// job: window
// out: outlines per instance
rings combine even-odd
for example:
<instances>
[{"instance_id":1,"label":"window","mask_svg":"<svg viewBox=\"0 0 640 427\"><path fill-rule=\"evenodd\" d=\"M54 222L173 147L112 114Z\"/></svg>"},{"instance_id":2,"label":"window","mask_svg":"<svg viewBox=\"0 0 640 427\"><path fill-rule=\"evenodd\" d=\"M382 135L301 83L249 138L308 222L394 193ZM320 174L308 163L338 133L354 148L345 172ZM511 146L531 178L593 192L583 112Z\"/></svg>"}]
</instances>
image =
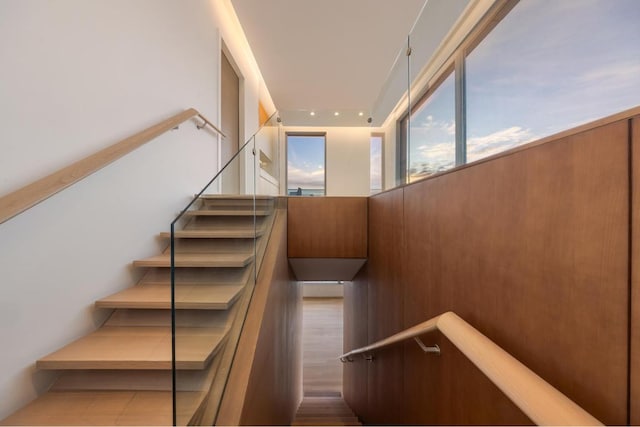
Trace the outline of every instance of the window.
<instances>
[{"instance_id":1,"label":"window","mask_svg":"<svg viewBox=\"0 0 640 427\"><path fill-rule=\"evenodd\" d=\"M502 9L489 14L445 62L440 71L430 78L437 81L418 104L412 107L410 121L407 115L398 122L397 167L397 184L414 181L465 162L472 162L567 129L637 106L640 89L640 26L636 24L640 13L640 1L636 0L527 0L505 2Z\"/></svg>"},{"instance_id":2,"label":"window","mask_svg":"<svg viewBox=\"0 0 640 427\"><path fill-rule=\"evenodd\" d=\"M370 193L373 194L380 192L383 188L383 142L384 134L372 134L370 140Z\"/></svg>"},{"instance_id":3,"label":"window","mask_svg":"<svg viewBox=\"0 0 640 427\"><path fill-rule=\"evenodd\" d=\"M289 195L320 196L325 196L325 134L302 134L288 133L286 138L287 146L287 187Z\"/></svg>"},{"instance_id":4,"label":"window","mask_svg":"<svg viewBox=\"0 0 640 427\"><path fill-rule=\"evenodd\" d=\"M640 1L634 0L566 0L560 1L529 0L519 2L506 16L471 52L466 59L466 85L467 161L473 161L572 127L636 106L640 89Z\"/></svg>"},{"instance_id":5,"label":"window","mask_svg":"<svg viewBox=\"0 0 640 427\"><path fill-rule=\"evenodd\" d=\"M410 122L406 116L401 123L403 131L403 143L409 147L406 151L408 170L408 182L412 182L451 168L455 166L456 143L455 138L455 82L454 73L452 72L434 89L429 91L416 105L411 113ZM405 135L408 122L410 127L408 141Z\"/></svg>"}]
</instances>

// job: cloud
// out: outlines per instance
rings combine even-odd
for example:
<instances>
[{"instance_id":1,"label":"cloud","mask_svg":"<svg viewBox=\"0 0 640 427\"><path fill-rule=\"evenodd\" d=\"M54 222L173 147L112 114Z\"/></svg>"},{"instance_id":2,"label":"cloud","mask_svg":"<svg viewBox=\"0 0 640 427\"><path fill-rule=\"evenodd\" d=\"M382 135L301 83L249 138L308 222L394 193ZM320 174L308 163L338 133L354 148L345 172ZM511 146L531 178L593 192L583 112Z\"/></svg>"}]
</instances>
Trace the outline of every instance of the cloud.
<instances>
[{"instance_id":1,"label":"cloud","mask_svg":"<svg viewBox=\"0 0 640 427\"><path fill-rule=\"evenodd\" d=\"M609 92L615 90L623 89L635 86L640 82L640 61L636 61L613 64L606 64L600 67L588 71L579 76L577 80L580 84L599 89L605 92Z\"/></svg>"},{"instance_id":2,"label":"cloud","mask_svg":"<svg viewBox=\"0 0 640 427\"><path fill-rule=\"evenodd\" d=\"M295 166L290 162L288 164L288 186L292 188L299 187L307 189L318 188L324 188L325 174L324 167L312 169L308 168L303 169Z\"/></svg>"},{"instance_id":3,"label":"cloud","mask_svg":"<svg viewBox=\"0 0 640 427\"><path fill-rule=\"evenodd\" d=\"M472 137L467 140L467 161L472 161L504 151L508 149L537 139L538 137L531 132L530 129L524 129L518 126L515 126L503 129L484 136L476 137Z\"/></svg>"}]
</instances>

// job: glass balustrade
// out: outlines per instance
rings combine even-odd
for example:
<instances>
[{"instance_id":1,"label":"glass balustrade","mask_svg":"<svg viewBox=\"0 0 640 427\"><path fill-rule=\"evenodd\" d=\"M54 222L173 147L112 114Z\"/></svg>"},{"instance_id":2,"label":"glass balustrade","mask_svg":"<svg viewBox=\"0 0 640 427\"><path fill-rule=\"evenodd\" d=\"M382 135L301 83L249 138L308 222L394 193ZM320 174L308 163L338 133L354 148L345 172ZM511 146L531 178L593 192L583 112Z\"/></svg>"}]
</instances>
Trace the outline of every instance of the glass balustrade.
<instances>
[{"instance_id":1,"label":"glass balustrade","mask_svg":"<svg viewBox=\"0 0 640 427\"><path fill-rule=\"evenodd\" d=\"M269 235L279 189L280 161L280 128L276 113L229 159L224 159L222 169L192 200L171 224L171 265L170 270L172 313L172 342L173 422L178 425L197 424L212 425L215 421L254 288L261 261ZM158 269L158 281L166 273ZM232 143L223 139L221 144Z\"/></svg>"}]
</instances>

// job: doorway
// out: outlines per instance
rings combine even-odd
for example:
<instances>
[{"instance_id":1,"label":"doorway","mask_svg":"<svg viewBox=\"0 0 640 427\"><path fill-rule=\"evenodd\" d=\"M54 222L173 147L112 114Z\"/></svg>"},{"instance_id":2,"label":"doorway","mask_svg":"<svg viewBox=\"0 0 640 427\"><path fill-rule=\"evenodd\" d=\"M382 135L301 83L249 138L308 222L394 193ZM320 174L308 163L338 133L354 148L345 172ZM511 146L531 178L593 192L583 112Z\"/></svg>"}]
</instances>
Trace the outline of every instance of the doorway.
<instances>
[{"instance_id":1,"label":"doorway","mask_svg":"<svg viewBox=\"0 0 640 427\"><path fill-rule=\"evenodd\" d=\"M221 75L220 79L221 89L221 125L227 137L222 140L220 153L221 157L221 166L223 166L235 155L239 148L240 124L240 79L223 50L221 53ZM240 190L240 183L241 157L240 155L232 161L221 177L222 186L221 190L223 194L239 194Z\"/></svg>"}]
</instances>

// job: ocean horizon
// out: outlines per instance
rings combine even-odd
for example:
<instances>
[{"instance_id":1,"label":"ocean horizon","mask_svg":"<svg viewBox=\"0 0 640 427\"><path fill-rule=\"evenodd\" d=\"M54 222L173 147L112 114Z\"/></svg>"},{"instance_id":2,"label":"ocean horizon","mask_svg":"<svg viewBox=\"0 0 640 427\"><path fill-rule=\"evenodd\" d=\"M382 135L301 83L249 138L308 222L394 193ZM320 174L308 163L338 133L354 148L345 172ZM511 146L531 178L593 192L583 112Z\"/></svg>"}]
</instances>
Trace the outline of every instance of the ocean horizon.
<instances>
[{"instance_id":1,"label":"ocean horizon","mask_svg":"<svg viewBox=\"0 0 640 427\"><path fill-rule=\"evenodd\" d=\"M325 190L323 189L309 189L301 188L301 196L324 196L325 194ZM294 195L292 196L298 195L297 192L298 192L298 188L288 188L287 193L289 195Z\"/></svg>"}]
</instances>

